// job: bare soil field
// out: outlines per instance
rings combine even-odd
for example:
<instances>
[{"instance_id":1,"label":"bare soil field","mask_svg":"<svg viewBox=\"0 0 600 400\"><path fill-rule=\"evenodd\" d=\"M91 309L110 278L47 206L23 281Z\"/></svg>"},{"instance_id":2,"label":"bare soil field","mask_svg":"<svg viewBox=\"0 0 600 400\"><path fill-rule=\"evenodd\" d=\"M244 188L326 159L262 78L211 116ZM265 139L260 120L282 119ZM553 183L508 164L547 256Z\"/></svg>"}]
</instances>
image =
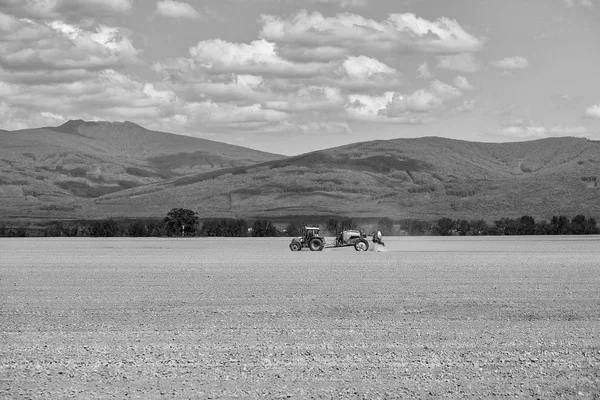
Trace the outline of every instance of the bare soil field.
<instances>
[{"instance_id":1,"label":"bare soil field","mask_svg":"<svg viewBox=\"0 0 600 400\"><path fill-rule=\"evenodd\" d=\"M600 398L600 237L584 237L386 238L385 250L360 253L351 248L290 252L287 239L136 239L42 238L0 240L0 399L112 398L319 399L465 398Z\"/></svg>"}]
</instances>

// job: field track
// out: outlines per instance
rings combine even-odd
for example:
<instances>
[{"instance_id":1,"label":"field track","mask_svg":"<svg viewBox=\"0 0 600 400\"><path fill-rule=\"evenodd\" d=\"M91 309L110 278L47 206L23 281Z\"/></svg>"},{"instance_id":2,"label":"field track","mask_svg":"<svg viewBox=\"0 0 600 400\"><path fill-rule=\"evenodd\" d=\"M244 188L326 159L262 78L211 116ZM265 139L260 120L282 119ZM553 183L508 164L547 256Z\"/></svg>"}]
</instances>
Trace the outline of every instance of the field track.
<instances>
[{"instance_id":1,"label":"field track","mask_svg":"<svg viewBox=\"0 0 600 400\"><path fill-rule=\"evenodd\" d=\"M0 398L15 399L44 398L214 398L322 399L451 398L559 398L600 399L600 236L584 237L385 238L385 251L355 252L353 248L290 252L287 239L125 239L56 238L0 239Z\"/></svg>"}]
</instances>

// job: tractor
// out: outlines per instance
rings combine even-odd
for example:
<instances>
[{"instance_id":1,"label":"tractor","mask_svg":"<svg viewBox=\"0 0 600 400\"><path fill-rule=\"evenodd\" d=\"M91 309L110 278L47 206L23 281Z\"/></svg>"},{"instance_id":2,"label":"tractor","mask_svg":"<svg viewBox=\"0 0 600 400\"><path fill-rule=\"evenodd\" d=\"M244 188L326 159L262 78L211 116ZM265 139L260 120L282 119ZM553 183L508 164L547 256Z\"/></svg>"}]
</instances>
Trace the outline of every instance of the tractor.
<instances>
[{"instance_id":1,"label":"tractor","mask_svg":"<svg viewBox=\"0 0 600 400\"><path fill-rule=\"evenodd\" d=\"M325 242L324 237L320 235L320 229L317 227L305 227L303 234L303 236L293 238L289 246L292 251L299 251L306 247L308 247L312 251L320 251L324 248Z\"/></svg>"},{"instance_id":2,"label":"tractor","mask_svg":"<svg viewBox=\"0 0 600 400\"><path fill-rule=\"evenodd\" d=\"M299 251L304 248L308 248L312 251L321 251L325 246L325 238L320 235L320 231L318 227L305 227L304 232L302 236L293 238L289 246L292 251ZM367 235L357 230L347 230L341 232L335 240L335 244L331 246L326 247L331 248L353 246L356 251L367 251L369 248L369 243L366 239Z\"/></svg>"}]
</instances>

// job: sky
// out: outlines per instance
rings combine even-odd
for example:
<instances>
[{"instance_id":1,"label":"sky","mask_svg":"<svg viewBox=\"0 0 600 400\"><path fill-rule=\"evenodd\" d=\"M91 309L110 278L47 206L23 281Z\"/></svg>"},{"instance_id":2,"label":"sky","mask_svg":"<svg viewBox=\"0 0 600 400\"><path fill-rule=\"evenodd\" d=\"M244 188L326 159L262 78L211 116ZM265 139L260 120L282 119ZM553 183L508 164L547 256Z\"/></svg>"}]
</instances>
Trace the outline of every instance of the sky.
<instances>
[{"instance_id":1,"label":"sky","mask_svg":"<svg viewBox=\"0 0 600 400\"><path fill-rule=\"evenodd\" d=\"M0 0L0 129L11 130L60 125L69 119L131 121L150 129L215 140L280 154L291 155L367 140L436 136L480 142L522 141L559 136L573 136L600 139L600 0L157 0Z\"/></svg>"}]
</instances>

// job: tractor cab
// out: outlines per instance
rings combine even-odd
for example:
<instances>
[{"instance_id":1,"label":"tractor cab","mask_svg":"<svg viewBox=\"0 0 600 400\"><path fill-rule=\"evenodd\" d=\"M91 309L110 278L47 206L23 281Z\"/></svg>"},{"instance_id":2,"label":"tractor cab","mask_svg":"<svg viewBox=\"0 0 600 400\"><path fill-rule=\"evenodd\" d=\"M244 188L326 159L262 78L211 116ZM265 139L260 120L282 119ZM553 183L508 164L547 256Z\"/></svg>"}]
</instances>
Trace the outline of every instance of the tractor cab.
<instances>
[{"instance_id":1,"label":"tractor cab","mask_svg":"<svg viewBox=\"0 0 600 400\"><path fill-rule=\"evenodd\" d=\"M304 233L304 237L320 237L320 228L318 227L305 227Z\"/></svg>"}]
</instances>

